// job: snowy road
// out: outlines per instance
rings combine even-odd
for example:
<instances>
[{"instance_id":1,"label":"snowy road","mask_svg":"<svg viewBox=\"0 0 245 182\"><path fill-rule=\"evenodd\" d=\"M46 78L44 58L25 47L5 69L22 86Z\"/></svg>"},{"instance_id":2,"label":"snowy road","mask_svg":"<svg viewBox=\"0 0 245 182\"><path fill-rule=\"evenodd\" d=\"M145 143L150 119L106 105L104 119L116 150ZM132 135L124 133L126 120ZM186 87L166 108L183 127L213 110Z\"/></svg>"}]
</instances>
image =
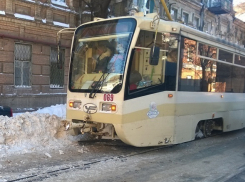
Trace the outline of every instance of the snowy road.
<instances>
[{"instance_id":1,"label":"snowy road","mask_svg":"<svg viewBox=\"0 0 245 182\"><path fill-rule=\"evenodd\" d=\"M52 181L63 182L76 182L80 181L91 182L103 181L104 182L112 182L116 181L123 182L163 182L193 182L197 181L210 182L220 182L229 181L240 182L245 181L245 129L237 131L226 133L214 137L203 139L169 147L153 148L137 148L126 145L119 141L103 141L80 143L74 143L65 148L54 149L48 153L50 156L40 153L34 153L18 155L4 158L0 163L3 166L0 172L0 181L39 181L48 182Z\"/></svg>"}]
</instances>

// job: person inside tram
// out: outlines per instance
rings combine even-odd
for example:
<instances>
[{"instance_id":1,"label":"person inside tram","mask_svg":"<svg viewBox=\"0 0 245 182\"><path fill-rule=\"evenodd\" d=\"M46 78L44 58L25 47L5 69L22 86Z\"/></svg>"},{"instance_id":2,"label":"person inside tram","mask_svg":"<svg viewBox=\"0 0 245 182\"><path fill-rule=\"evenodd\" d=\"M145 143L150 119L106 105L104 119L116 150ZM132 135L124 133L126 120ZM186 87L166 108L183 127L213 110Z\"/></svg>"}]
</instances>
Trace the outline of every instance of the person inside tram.
<instances>
[{"instance_id":1,"label":"person inside tram","mask_svg":"<svg viewBox=\"0 0 245 182\"><path fill-rule=\"evenodd\" d=\"M107 41L103 41L99 42L98 46L96 46L96 52L98 56L98 58L97 59L93 58L94 60L92 61L97 63L96 64L94 72L99 73L103 73L107 71L107 67L108 63L109 62L112 55L112 52L110 48L109 47L109 42Z\"/></svg>"},{"instance_id":2,"label":"person inside tram","mask_svg":"<svg viewBox=\"0 0 245 182\"><path fill-rule=\"evenodd\" d=\"M142 76L141 75L138 71L134 70L132 72L131 70L129 81L130 85L129 88L130 92L132 90L136 90L138 85L137 86L138 82L140 82L142 80Z\"/></svg>"},{"instance_id":3,"label":"person inside tram","mask_svg":"<svg viewBox=\"0 0 245 182\"><path fill-rule=\"evenodd\" d=\"M118 73L122 74L124 69L125 59L126 42L127 41L119 41L117 44L116 48L116 52L113 56L109 62L107 67L108 73Z\"/></svg>"}]
</instances>

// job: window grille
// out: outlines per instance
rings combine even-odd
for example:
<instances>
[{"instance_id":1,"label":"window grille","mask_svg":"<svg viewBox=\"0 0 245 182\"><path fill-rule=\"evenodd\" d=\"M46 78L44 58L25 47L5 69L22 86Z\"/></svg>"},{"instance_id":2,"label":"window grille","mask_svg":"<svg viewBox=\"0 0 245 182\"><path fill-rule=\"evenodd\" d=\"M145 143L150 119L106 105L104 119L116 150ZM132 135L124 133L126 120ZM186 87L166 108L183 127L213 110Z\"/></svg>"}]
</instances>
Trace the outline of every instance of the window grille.
<instances>
[{"instance_id":1,"label":"window grille","mask_svg":"<svg viewBox=\"0 0 245 182\"><path fill-rule=\"evenodd\" d=\"M60 49L61 55L62 53L61 60L61 65L58 65L57 60L58 51L57 48L53 48L52 46L51 50L50 59L50 88L63 88L64 86L64 65L65 55L65 51L64 49Z\"/></svg>"},{"instance_id":2,"label":"window grille","mask_svg":"<svg viewBox=\"0 0 245 182\"><path fill-rule=\"evenodd\" d=\"M30 87L31 85L31 51L32 53L31 45L21 44L15 44L14 60L15 68L14 73L15 77L15 81L14 82L16 87Z\"/></svg>"}]
</instances>

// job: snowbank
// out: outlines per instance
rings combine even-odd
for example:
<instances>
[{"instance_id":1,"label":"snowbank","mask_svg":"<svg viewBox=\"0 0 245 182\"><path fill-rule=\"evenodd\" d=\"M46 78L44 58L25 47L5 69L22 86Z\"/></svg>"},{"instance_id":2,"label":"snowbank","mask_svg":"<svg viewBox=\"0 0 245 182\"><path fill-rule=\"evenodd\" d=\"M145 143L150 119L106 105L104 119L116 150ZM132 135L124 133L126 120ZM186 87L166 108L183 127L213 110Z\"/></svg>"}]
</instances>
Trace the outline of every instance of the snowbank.
<instances>
[{"instance_id":1,"label":"snowbank","mask_svg":"<svg viewBox=\"0 0 245 182\"><path fill-rule=\"evenodd\" d=\"M66 105L56 105L33 112L29 113L29 112L18 114L11 118L4 116L0 116L0 157L12 154L21 154L35 151L39 151L53 149L57 149L61 147L70 143L71 141L67 139L66 134L62 126L61 121L65 118L66 112Z\"/></svg>"},{"instance_id":2,"label":"snowbank","mask_svg":"<svg viewBox=\"0 0 245 182\"><path fill-rule=\"evenodd\" d=\"M52 106L37 110L37 111L34 112L39 113L47 113L51 115L55 115L62 118L63 119L65 119L66 115L66 106L64 103L63 105L62 104L58 105Z\"/></svg>"}]
</instances>

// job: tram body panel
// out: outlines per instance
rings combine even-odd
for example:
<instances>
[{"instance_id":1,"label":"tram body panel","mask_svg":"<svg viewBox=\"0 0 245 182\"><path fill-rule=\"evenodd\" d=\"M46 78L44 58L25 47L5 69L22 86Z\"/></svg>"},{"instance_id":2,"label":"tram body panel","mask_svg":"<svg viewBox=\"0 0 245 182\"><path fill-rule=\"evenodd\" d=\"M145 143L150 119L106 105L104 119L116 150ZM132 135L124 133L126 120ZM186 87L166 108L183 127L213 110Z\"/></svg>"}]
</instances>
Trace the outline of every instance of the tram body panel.
<instances>
[{"instance_id":1,"label":"tram body panel","mask_svg":"<svg viewBox=\"0 0 245 182\"><path fill-rule=\"evenodd\" d=\"M228 93L225 100L220 99L220 94L215 93L213 94L200 93L196 95L193 93L182 93L180 92L174 95L177 99L173 99L174 103L164 103L160 98L164 98L163 94L158 94L159 100L156 102L156 106L158 113L160 114L153 118L149 118L147 114L150 110L150 97L134 99L131 101L126 101L124 104L124 108L130 108L136 101L142 103L132 108L136 111L138 106L141 110L130 113L125 113L122 117L122 125L115 125L116 130L119 137L121 139L126 143L137 146L163 145L174 144L190 141L195 139L195 133L196 127L199 121L209 119L222 118L224 123L223 131L229 131L244 128L244 123L245 103L240 101L243 100L243 96L237 97L240 102L231 102L235 98ZM188 94L193 99L191 100L188 99ZM124 109L125 112L129 111L131 109ZM169 138L169 142L166 143L161 141L168 141ZM229 110L234 109L234 112ZM141 109L144 107L145 105L145 109Z\"/></svg>"}]
</instances>

